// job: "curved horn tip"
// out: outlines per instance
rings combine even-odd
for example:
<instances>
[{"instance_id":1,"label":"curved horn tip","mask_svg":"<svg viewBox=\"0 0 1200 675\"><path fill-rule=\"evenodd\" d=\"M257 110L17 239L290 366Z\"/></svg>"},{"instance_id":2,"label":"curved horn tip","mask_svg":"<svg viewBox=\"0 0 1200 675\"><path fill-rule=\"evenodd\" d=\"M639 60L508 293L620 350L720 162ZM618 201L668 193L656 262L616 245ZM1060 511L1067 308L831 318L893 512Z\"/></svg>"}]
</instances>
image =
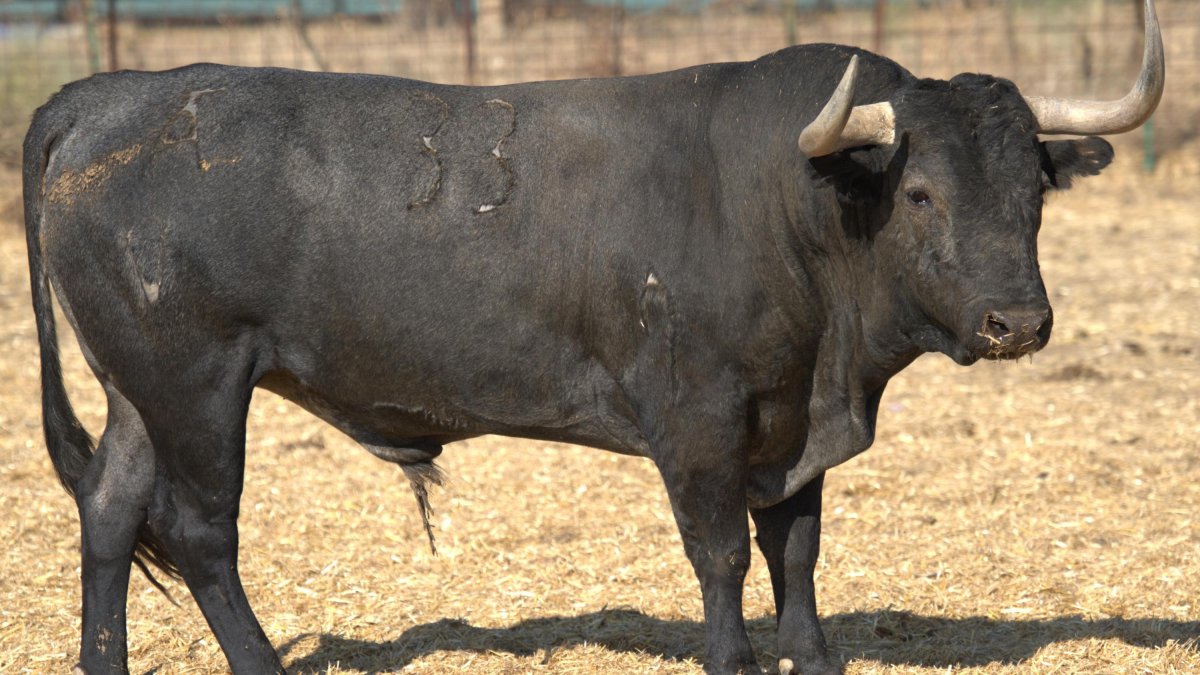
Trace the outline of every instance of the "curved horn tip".
<instances>
[{"instance_id":1,"label":"curved horn tip","mask_svg":"<svg viewBox=\"0 0 1200 675\"><path fill-rule=\"evenodd\" d=\"M1145 38L1142 67L1133 89L1121 99L1114 101L1075 100L1052 97L1027 96L1026 100L1034 114L1040 133L1055 134L1103 135L1122 133L1133 130L1147 121L1155 111L1161 99L1165 84L1165 59L1160 25L1153 0L1144 0L1144 16Z\"/></svg>"},{"instance_id":2,"label":"curved horn tip","mask_svg":"<svg viewBox=\"0 0 1200 675\"><path fill-rule=\"evenodd\" d=\"M850 118L857 77L858 55L854 54L850 59L845 71L837 86L815 119L807 125L798 137L798 146L801 151L811 157L824 156L836 151L841 134Z\"/></svg>"},{"instance_id":3,"label":"curved horn tip","mask_svg":"<svg viewBox=\"0 0 1200 675\"><path fill-rule=\"evenodd\" d=\"M852 100L857 81L857 75L859 60L859 55L854 53L851 57L835 91L835 96L840 94L845 95Z\"/></svg>"},{"instance_id":4,"label":"curved horn tip","mask_svg":"<svg viewBox=\"0 0 1200 675\"><path fill-rule=\"evenodd\" d=\"M844 82L848 79L852 80L856 78L859 59L859 54L853 54L848 63L843 75L842 82ZM1152 2L1152 0L1147 0L1147 2Z\"/></svg>"}]
</instances>

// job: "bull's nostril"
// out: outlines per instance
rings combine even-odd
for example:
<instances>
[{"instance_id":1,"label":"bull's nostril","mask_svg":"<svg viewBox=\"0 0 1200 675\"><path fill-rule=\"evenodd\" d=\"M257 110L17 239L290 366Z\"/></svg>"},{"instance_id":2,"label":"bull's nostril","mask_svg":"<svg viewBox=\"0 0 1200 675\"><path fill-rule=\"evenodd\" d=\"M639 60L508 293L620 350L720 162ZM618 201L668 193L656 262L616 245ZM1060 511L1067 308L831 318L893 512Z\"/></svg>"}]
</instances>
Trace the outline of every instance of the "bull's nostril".
<instances>
[{"instance_id":1,"label":"bull's nostril","mask_svg":"<svg viewBox=\"0 0 1200 675\"><path fill-rule=\"evenodd\" d=\"M997 338L1002 337L1011 333L1007 325L1003 316L995 313L987 313L985 320L985 331L990 335Z\"/></svg>"},{"instance_id":2,"label":"bull's nostril","mask_svg":"<svg viewBox=\"0 0 1200 675\"><path fill-rule=\"evenodd\" d=\"M1003 311L992 311L985 314L983 324L977 335L988 342L989 355L1001 358L1009 358L1037 351L1047 343L1052 322L1052 315L1047 307L1031 310L1020 308Z\"/></svg>"}]
</instances>

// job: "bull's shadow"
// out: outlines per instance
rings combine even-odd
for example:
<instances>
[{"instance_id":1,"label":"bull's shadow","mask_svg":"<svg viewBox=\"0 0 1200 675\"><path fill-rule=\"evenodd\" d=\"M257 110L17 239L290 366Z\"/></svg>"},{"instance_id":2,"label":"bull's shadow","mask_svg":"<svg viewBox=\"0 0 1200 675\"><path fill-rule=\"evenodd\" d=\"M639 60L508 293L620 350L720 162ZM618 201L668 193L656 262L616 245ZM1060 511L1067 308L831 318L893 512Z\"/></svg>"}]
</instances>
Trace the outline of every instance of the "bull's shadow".
<instances>
[{"instance_id":1,"label":"bull's shadow","mask_svg":"<svg viewBox=\"0 0 1200 675\"><path fill-rule=\"evenodd\" d=\"M844 659L865 659L893 665L911 665L937 668L1019 664L1050 643L1092 638L1117 638L1128 644L1146 648L1162 647L1172 640L1200 653L1200 622L1184 622L1165 619L1111 619L1088 620L1076 615L1037 620L997 620L984 617L947 618L896 611L844 613L824 618L822 623L832 650ZM394 640L377 642L345 638L334 634L320 634L317 649L289 664L289 673L322 673L334 665L374 673L398 670L421 656L440 651L505 652L520 656L537 656L550 663L556 650L586 643L616 651L645 653L671 660L703 661L704 628L699 622L659 619L631 609L612 609L571 617L552 617L524 620L506 628L481 628L453 618L411 627ZM749 621L747 627L762 664L773 664L775 619L764 617ZM296 645L314 635L302 633L279 648L284 660Z\"/></svg>"}]
</instances>

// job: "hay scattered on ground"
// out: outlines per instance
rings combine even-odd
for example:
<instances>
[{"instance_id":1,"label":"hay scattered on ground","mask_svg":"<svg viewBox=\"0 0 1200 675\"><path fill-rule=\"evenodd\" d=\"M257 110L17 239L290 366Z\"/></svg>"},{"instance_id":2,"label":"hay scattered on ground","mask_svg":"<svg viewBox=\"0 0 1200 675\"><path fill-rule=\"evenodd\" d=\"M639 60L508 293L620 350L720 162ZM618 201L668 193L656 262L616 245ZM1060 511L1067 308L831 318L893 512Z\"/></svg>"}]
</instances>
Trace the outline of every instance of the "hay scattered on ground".
<instances>
[{"instance_id":1,"label":"hay scattered on ground","mask_svg":"<svg viewBox=\"0 0 1200 675\"><path fill-rule=\"evenodd\" d=\"M850 673L1200 673L1200 396L1200 234L1194 190L1164 188L1120 170L1052 200L1042 237L1043 268L1057 315L1054 340L1032 361L959 368L940 356L925 357L896 380L885 396L876 448L830 474L826 487L824 543L818 581L821 614L833 648L850 662ZM251 602L291 670L303 673L527 673L698 672L703 651L699 589L685 560L659 480L647 462L574 447L490 437L449 447L441 460L451 480L432 494L440 557L431 557L408 484L397 468L374 459L336 432L274 396L259 395L251 414L246 491L243 500L241 565ZM73 505L55 482L40 438L36 346L20 230L0 229L0 491L0 673L65 673L75 661L79 620L78 524ZM131 663L135 673L223 673L225 660L184 587L171 587L185 603L177 609L136 576L130 594ZM771 593L764 564L756 552L744 599L752 636L763 664L775 663ZM77 408L93 433L102 429L103 399L72 346L65 362Z\"/></svg>"}]
</instances>

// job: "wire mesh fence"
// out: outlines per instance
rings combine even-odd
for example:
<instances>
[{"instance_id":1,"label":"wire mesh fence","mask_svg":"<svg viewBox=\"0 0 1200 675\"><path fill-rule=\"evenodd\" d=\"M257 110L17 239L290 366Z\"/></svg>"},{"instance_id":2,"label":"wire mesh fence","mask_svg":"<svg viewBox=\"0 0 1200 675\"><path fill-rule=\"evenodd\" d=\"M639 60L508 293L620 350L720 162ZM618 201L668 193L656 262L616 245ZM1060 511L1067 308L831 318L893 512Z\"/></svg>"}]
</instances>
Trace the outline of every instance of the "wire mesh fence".
<instances>
[{"instance_id":1,"label":"wire mesh fence","mask_svg":"<svg viewBox=\"0 0 1200 675\"><path fill-rule=\"evenodd\" d=\"M0 160L16 161L18 139L33 109L61 84L102 69L166 69L199 61L388 74L441 82L492 84L527 80L638 74L706 62L751 59L792 43L831 42L857 45L885 54L921 76L948 77L962 71L987 72L1012 78L1028 93L1094 97L1118 97L1129 87L1141 60L1141 0L34 0L0 0ZM1168 60L1168 88L1147 147L1165 151L1196 136L1200 92L1200 1L1158 0Z\"/></svg>"}]
</instances>

